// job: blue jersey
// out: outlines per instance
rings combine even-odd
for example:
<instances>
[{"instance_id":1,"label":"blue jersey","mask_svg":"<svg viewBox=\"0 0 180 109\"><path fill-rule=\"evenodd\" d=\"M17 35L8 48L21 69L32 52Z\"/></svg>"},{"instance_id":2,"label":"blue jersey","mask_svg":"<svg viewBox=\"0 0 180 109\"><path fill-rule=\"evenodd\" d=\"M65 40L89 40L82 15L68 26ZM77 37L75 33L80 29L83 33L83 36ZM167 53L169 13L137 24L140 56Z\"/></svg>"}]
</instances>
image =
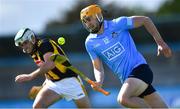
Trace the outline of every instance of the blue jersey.
<instances>
[{"instance_id":1,"label":"blue jersey","mask_svg":"<svg viewBox=\"0 0 180 109\"><path fill-rule=\"evenodd\" d=\"M93 60L97 58L101 59L104 63L106 63L109 68L118 76L122 83L123 82L124 82L126 78L128 78L129 75L134 68L141 64L146 64L146 60L144 58L137 50L133 40L128 30L133 28L133 22L132 18L124 17L119 17L119 18L109 21L104 20L104 32L101 34L89 34L89 35L86 40L85 45L88 52L91 58L91 60Z\"/></svg>"}]
</instances>

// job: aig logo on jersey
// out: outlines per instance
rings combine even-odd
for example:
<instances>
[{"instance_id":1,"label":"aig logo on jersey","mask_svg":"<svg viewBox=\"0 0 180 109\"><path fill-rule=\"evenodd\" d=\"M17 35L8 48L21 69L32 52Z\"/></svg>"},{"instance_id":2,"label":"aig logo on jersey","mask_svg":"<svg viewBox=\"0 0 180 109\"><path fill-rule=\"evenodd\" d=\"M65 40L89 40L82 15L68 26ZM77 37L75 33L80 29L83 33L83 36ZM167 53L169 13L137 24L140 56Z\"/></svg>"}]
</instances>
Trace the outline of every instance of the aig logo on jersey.
<instances>
[{"instance_id":1,"label":"aig logo on jersey","mask_svg":"<svg viewBox=\"0 0 180 109\"><path fill-rule=\"evenodd\" d=\"M114 45L107 49L102 52L103 55L109 60L111 60L122 54L125 50L123 46L118 42L119 43L115 43Z\"/></svg>"}]
</instances>

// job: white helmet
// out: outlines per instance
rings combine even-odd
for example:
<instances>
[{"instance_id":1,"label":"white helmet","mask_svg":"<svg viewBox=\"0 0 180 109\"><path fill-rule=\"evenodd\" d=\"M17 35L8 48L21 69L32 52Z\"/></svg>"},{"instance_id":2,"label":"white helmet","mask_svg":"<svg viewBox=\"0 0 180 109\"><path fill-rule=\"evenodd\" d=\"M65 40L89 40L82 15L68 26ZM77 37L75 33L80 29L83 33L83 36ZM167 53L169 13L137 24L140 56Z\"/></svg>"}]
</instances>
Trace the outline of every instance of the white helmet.
<instances>
[{"instance_id":1,"label":"white helmet","mask_svg":"<svg viewBox=\"0 0 180 109\"><path fill-rule=\"evenodd\" d=\"M16 46L20 46L20 44L21 44L25 41L27 40L32 42L32 38L34 37L35 39L35 36L33 32L33 31L28 28L23 28L19 30L14 39L15 43Z\"/></svg>"}]
</instances>

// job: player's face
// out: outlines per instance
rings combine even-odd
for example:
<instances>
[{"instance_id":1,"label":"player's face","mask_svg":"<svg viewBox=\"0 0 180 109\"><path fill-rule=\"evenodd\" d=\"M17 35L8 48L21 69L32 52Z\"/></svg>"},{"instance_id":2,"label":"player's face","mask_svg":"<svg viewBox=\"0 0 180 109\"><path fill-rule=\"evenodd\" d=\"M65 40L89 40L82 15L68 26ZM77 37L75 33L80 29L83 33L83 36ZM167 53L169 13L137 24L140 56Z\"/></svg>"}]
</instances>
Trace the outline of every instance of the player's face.
<instances>
[{"instance_id":1,"label":"player's face","mask_svg":"<svg viewBox=\"0 0 180 109\"><path fill-rule=\"evenodd\" d=\"M100 29L100 24L98 20L96 20L98 19L91 16L83 18L82 22L86 29L91 33L98 33Z\"/></svg>"},{"instance_id":2,"label":"player's face","mask_svg":"<svg viewBox=\"0 0 180 109\"><path fill-rule=\"evenodd\" d=\"M31 53L33 50L33 43L27 40L23 42L24 43L18 44L21 46L18 46L22 48L24 53Z\"/></svg>"}]
</instances>

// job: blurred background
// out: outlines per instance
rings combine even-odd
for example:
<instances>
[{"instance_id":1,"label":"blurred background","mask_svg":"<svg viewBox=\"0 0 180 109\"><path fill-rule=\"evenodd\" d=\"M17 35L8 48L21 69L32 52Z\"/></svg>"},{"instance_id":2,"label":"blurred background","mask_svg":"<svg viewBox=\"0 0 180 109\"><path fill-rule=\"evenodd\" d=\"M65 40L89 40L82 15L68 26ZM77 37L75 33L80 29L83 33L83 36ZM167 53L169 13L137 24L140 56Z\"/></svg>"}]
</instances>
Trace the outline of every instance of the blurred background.
<instances>
[{"instance_id":1,"label":"blurred background","mask_svg":"<svg viewBox=\"0 0 180 109\"><path fill-rule=\"evenodd\" d=\"M164 39L173 50L173 57L167 59L162 56L158 57L156 55L156 51L157 47L153 39L143 27L136 29L130 31L137 46L137 49L144 55L148 62L154 73L154 79L153 84L157 89L157 90L170 107L180 107L180 56L180 1L178 0L0 0L0 108L31 108L33 101L27 98L29 89L34 85L41 85L44 79L42 76L30 82L19 84L15 83L14 80L15 76L22 73L29 73L35 70L37 67L33 62L33 60L14 45L14 37L17 31L21 28L26 27L30 28L35 32L37 36L51 38L57 40L58 37L63 36L66 40L66 44L62 46L62 47L68 56L72 64L82 71L93 80L94 80L92 65L89 57L85 49L84 43L88 32L83 27L79 19L79 13L82 8L95 3L100 5L103 9L105 19L112 19L121 16L144 15L150 17L153 21ZM98 92L95 92L88 84L84 82L90 98L92 106L101 108L106 107L116 108L121 107L116 101L121 85L120 81L112 73L105 64L105 75L104 88L112 93L107 97ZM76 107L73 102L67 102L63 100L51 106L57 108Z\"/></svg>"}]
</instances>

